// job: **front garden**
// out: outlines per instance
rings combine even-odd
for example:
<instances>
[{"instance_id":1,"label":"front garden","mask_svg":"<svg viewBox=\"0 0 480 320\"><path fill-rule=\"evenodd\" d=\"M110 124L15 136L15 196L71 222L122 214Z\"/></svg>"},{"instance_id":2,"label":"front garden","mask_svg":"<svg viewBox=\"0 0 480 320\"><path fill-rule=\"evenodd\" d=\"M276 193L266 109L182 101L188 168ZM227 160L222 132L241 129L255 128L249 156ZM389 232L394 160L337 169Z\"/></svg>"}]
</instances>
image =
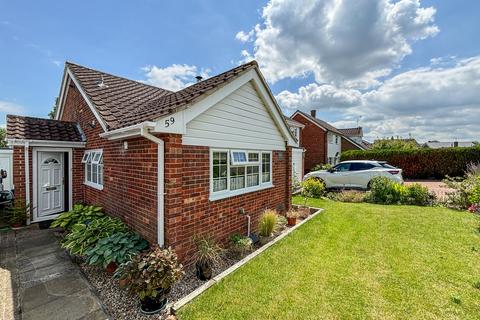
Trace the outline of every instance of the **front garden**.
<instances>
[{"instance_id":1,"label":"front garden","mask_svg":"<svg viewBox=\"0 0 480 320\"><path fill-rule=\"evenodd\" d=\"M288 237L181 309L179 313L179 319L330 319L334 318L349 319L375 318L380 319L475 319L480 313L480 218L475 214L438 207L424 207L404 205L382 205L362 203L345 203L324 199L307 199L307 205L322 207L325 211L302 226ZM303 197L294 197L294 203L303 204Z\"/></svg>"}]
</instances>

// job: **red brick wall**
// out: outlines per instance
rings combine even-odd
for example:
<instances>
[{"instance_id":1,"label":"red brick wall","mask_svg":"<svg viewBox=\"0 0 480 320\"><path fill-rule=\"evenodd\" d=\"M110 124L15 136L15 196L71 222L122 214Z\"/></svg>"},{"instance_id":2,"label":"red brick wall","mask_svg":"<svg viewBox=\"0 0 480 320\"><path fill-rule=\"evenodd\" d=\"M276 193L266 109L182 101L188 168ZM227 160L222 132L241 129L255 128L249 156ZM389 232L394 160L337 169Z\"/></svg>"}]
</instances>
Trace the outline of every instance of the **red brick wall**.
<instances>
[{"instance_id":1,"label":"red brick wall","mask_svg":"<svg viewBox=\"0 0 480 320\"><path fill-rule=\"evenodd\" d=\"M304 169L305 173L307 173L316 165L322 163L326 163L327 159L327 133L322 129L308 120L300 114L296 114L293 119L305 125L305 126L301 131L301 142L300 146L305 148Z\"/></svg>"},{"instance_id":2,"label":"red brick wall","mask_svg":"<svg viewBox=\"0 0 480 320\"><path fill-rule=\"evenodd\" d=\"M103 207L106 213L120 218L150 242L157 242L157 145L141 137L118 141L109 141L98 136L103 130L79 92L75 87L69 87L61 120L78 121L87 138L86 148L75 150L73 165L74 169L74 202L82 201L91 204L97 204ZM84 151L91 149L103 149L104 167L104 181L103 190L99 190L83 184L84 178L84 166L81 162ZM123 142L128 141L128 149L124 151ZM95 125L91 126L94 120Z\"/></svg>"},{"instance_id":3,"label":"red brick wall","mask_svg":"<svg viewBox=\"0 0 480 320\"><path fill-rule=\"evenodd\" d=\"M205 234L212 235L219 241L224 242L228 241L229 236L235 233L247 234L247 217L238 212L242 207L251 217L252 232L256 229L259 217L264 209L273 208L282 211L289 210L291 203L291 148L284 152L280 151L273 152L273 188L215 201L209 201L210 176L209 147L187 146L182 147L179 138L168 149L166 156L166 163L165 176L167 188L166 205L166 239L168 244L174 247L181 260L185 262L190 262L195 251L195 246L192 239L194 235Z\"/></svg>"},{"instance_id":4,"label":"red brick wall","mask_svg":"<svg viewBox=\"0 0 480 320\"><path fill-rule=\"evenodd\" d=\"M362 150L356 146L349 141L342 137L341 144L341 152L347 151L348 150Z\"/></svg>"}]
</instances>

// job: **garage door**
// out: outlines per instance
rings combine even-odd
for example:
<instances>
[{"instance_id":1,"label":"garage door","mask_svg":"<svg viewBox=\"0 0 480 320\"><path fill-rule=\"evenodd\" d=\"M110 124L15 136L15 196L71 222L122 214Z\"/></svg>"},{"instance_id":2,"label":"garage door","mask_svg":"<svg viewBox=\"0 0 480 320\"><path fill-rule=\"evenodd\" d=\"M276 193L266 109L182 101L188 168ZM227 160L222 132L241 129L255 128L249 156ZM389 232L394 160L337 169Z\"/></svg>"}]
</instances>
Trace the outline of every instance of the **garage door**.
<instances>
[{"instance_id":1,"label":"garage door","mask_svg":"<svg viewBox=\"0 0 480 320\"><path fill-rule=\"evenodd\" d=\"M295 177L298 182L302 181L303 177L303 153L304 153L303 149L299 148L293 148L292 151L292 173L295 180Z\"/></svg>"},{"instance_id":2,"label":"garage door","mask_svg":"<svg viewBox=\"0 0 480 320\"><path fill-rule=\"evenodd\" d=\"M7 172L7 178L3 180L3 185L5 190L11 190L13 187L12 172L13 174L13 163L12 159L13 155L13 151L9 149L0 149L0 169L6 170Z\"/></svg>"}]
</instances>

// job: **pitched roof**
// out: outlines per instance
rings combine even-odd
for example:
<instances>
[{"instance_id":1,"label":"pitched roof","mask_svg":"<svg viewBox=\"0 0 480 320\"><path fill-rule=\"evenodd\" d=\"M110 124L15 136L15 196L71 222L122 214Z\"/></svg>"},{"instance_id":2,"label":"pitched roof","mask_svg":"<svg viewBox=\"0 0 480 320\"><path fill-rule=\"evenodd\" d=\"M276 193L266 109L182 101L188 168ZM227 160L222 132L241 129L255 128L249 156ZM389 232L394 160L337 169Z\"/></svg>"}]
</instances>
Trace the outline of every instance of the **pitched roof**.
<instances>
[{"instance_id":1,"label":"pitched roof","mask_svg":"<svg viewBox=\"0 0 480 320\"><path fill-rule=\"evenodd\" d=\"M362 127L357 127L353 128L348 128L338 129L341 133L345 135L350 137L355 136L363 136L363 131Z\"/></svg>"},{"instance_id":2,"label":"pitched roof","mask_svg":"<svg viewBox=\"0 0 480 320\"><path fill-rule=\"evenodd\" d=\"M147 121L154 120L162 116L175 112L180 108L192 103L224 86L240 75L258 66L255 60L234 68L218 75L199 82L176 92L169 91L131 80L115 76L67 62L67 65L94 106L110 130L121 128ZM102 76L104 87L98 85L102 82Z\"/></svg>"},{"instance_id":3,"label":"pitched roof","mask_svg":"<svg viewBox=\"0 0 480 320\"><path fill-rule=\"evenodd\" d=\"M296 111L301 114L307 118L308 119L316 123L321 127L329 131L331 131L340 135L344 135L338 129L328 123L324 121L314 117L307 113L305 113L299 110Z\"/></svg>"},{"instance_id":4,"label":"pitched roof","mask_svg":"<svg viewBox=\"0 0 480 320\"><path fill-rule=\"evenodd\" d=\"M7 115L7 139L14 139L37 140L80 142L84 141L82 131L76 123L72 122L54 120L20 116L11 115Z\"/></svg>"}]
</instances>

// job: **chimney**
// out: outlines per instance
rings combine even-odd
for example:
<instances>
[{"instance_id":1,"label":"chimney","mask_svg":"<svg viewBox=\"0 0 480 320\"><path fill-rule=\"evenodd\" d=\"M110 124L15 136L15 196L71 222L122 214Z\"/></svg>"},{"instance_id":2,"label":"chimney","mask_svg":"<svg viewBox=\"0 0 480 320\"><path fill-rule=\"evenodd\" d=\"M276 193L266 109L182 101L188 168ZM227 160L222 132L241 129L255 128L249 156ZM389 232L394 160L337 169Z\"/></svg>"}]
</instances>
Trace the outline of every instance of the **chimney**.
<instances>
[{"instance_id":1,"label":"chimney","mask_svg":"<svg viewBox=\"0 0 480 320\"><path fill-rule=\"evenodd\" d=\"M310 113L312 117L316 118L316 110L311 110Z\"/></svg>"},{"instance_id":2,"label":"chimney","mask_svg":"<svg viewBox=\"0 0 480 320\"><path fill-rule=\"evenodd\" d=\"M458 147L458 141L455 141L453 145L454 147Z\"/></svg>"}]
</instances>

